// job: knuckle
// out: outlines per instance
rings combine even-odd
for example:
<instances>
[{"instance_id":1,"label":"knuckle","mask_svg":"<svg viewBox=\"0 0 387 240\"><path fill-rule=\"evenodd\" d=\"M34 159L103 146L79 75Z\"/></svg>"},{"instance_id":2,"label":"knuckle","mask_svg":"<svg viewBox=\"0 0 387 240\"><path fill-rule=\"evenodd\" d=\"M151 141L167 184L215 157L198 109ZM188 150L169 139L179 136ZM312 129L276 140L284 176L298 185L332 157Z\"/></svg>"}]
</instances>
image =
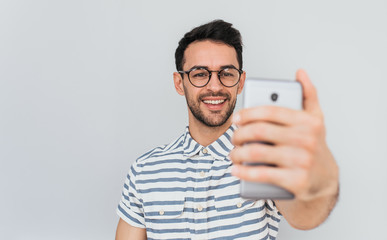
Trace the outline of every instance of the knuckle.
<instances>
[{"instance_id":1,"label":"knuckle","mask_svg":"<svg viewBox=\"0 0 387 240\"><path fill-rule=\"evenodd\" d=\"M315 118L311 119L310 124L312 132L312 133L317 134L322 134L320 133L324 132L324 123L323 119L318 117L313 117Z\"/></svg>"},{"instance_id":2,"label":"knuckle","mask_svg":"<svg viewBox=\"0 0 387 240\"><path fill-rule=\"evenodd\" d=\"M309 188L309 174L305 171L298 173L297 178L297 179L294 183L294 188L301 192L304 190Z\"/></svg>"},{"instance_id":3,"label":"knuckle","mask_svg":"<svg viewBox=\"0 0 387 240\"><path fill-rule=\"evenodd\" d=\"M294 134L291 139L294 145L299 146L305 148L310 151L313 152L317 149L319 142L317 136L313 134Z\"/></svg>"},{"instance_id":4,"label":"knuckle","mask_svg":"<svg viewBox=\"0 0 387 240\"><path fill-rule=\"evenodd\" d=\"M313 163L313 159L311 155L306 152L305 152L301 154L299 154L298 161L297 161L299 166L304 169L310 169L312 167Z\"/></svg>"},{"instance_id":5,"label":"knuckle","mask_svg":"<svg viewBox=\"0 0 387 240\"><path fill-rule=\"evenodd\" d=\"M309 137L305 137L304 141L304 145L309 151L314 152L315 152L318 146L318 141L316 137L310 136Z\"/></svg>"},{"instance_id":6,"label":"knuckle","mask_svg":"<svg viewBox=\"0 0 387 240\"><path fill-rule=\"evenodd\" d=\"M299 146L304 146L306 141L306 139L304 135L303 134L295 133L297 134L293 134L291 137L291 141L292 141L294 145Z\"/></svg>"}]
</instances>

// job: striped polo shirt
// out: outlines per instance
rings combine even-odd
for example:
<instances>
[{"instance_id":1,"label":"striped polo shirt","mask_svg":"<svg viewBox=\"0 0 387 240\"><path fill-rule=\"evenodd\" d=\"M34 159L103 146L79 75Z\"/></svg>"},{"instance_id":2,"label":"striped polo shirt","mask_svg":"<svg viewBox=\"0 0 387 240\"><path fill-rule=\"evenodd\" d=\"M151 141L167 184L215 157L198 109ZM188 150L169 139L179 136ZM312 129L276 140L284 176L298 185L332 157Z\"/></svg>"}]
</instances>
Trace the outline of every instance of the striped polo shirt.
<instances>
[{"instance_id":1,"label":"striped polo shirt","mask_svg":"<svg viewBox=\"0 0 387 240\"><path fill-rule=\"evenodd\" d=\"M240 180L231 175L231 162L228 156L233 147L231 139L235 126L231 126L223 135L209 146L203 147L192 138L187 127L184 133L179 138L168 145L156 148L140 157L133 163L128 174L123 188L122 197L117 209L118 215L125 221L132 226L146 229L148 239L275 239L277 234L281 216L272 200L248 200L240 197Z\"/></svg>"}]
</instances>

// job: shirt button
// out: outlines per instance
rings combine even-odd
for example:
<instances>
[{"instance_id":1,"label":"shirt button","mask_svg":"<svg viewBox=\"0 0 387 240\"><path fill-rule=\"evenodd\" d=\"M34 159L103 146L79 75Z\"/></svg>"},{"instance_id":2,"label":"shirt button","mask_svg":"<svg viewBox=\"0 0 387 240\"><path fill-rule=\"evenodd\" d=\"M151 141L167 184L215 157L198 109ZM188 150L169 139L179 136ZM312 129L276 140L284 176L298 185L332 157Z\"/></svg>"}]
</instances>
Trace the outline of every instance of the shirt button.
<instances>
[{"instance_id":1,"label":"shirt button","mask_svg":"<svg viewBox=\"0 0 387 240\"><path fill-rule=\"evenodd\" d=\"M242 207L242 203L240 201L238 204L237 202L237 207L240 208Z\"/></svg>"},{"instance_id":2,"label":"shirt button","mask_svg":"<svg viewBox=\"0 0 387 240\"><path fill-rule=\"evenodd\" d=\"M159 213L160 215L164 215L164 211L162 210L160 210Z\"/></svg>"},{"instance_id":3,"label":"shirt button","mask_svg":"<svg viewBox=\"0 0 387 240\"><path fill-rule=\"evenodd\" d=\"M208 151L205 147L202 151L202 153L207 154L208 152Z\"/></svg>"},{"instance_id":4,"label":"shirt button","mask_svg":"<svg viewBox=\"0 0 387 240\"><path fill-rule=\"evenodd\" d=\"M201 171L200 174L201 177L204 177L205 176L205 172L203 171Z\"/></svg>"},{"instance_id":5,"label":"shirt button","mask_svg":"<svg viewBox=\"0 0 387 240\"><path fill-rule=\"evenodd\" d=\"M203 209L204 208L200 205L199 206L198 204L197 209L200 213Z\"/></svg>"}]
</instances>

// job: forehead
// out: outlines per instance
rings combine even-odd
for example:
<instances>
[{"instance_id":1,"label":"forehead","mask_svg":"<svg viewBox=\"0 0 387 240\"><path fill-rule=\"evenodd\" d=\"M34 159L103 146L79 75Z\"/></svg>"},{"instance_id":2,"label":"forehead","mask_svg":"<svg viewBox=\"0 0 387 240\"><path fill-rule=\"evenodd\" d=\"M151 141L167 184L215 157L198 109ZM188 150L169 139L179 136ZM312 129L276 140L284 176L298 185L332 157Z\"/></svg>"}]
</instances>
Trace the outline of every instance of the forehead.
<instances>
[{"instance_id":1,"label":"forehead","mask_svg":"<svg viewBox=\"0 0 387 240\"><path fill-rule=\"evenodd\" d=\"M217 69L222 66L230 65L234 65L235 67L239 68L236 51L233 47L223 43L220 43L208 40L203 41L197 41L190 44L187 48L184 53L184 57L185 61L183 67L186 70L191 68L194 66L205 66L211 69Z\"/></svg>"}]
</instances>

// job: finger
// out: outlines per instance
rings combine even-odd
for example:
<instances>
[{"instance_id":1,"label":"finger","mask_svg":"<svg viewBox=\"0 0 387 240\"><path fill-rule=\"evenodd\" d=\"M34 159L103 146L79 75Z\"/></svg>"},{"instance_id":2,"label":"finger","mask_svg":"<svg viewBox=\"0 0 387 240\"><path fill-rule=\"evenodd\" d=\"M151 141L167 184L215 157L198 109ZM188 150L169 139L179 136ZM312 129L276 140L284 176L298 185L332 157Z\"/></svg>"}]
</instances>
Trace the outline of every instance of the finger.
<instances>
[{"instance_id":1,"label":"finger","mask_svg":"<svg viewBox=\"0 0 387 240\"><path fill-rule=\"evenodd\" d=\"M232 168L232 175L246 181L266 183L276 185L296 194L298 190L302 188L301 184L306 184L306 176L305 172L294 169L275 167L264 166L260 166L254 167L235 164Z\"/></svg>"},{"instance_id":2,"label":"finger","mask_svg":"<svg viewBox=\"0 0 387 240\"><path fill-rule=\"evenodd\" d=\"M241 126L242 125L248 124L252 122L259 121L265 121L274 123L282 125L293 125L301 121L305 118L305 114L301 111L277 106L260 106L256 107L243 109L234 114L233 120L234 124Z\"/></svg>"},{"instance_id":3,"label":"finger","mask_svg":"<svg viewBox=\"0 0 387 240\"><path fill-rule=\"evenodd\" d=\"M270 123L264 122L255 122L250 124L246 125L235 130L232 139L232 143L237 146L242 145L246 143L257 142L268 142L274 144L282 144L287 139L281 136L287 136L290 134L288 129L282 126Z\"/></svg>"},{"instance_id":4,"label":"finger","mask_svg":"<svg viewBox=\"0 0 387 240\"><path fill-rule=\"evenodd\" d=\"M303 100L304 110L308 112L320 115L322 114L318 99L317 91L315 87L312 83L309 77L305 71L301 69L297 71L296 76L296 80L301 83L301 84L303 88Z\"/></svg>"},{"instance_id":5,"label":"finger","mask_svg":"<svg viewBox=\"0 0 387 240\"><path fill-rule=\"evenodd\" d=\"M232 143L236 146L241 146L248 143L259 142L264 142L273 144L278 146L282 145L295 146L305 146L306 143L311 140L312 136L310 134L311 130L305 125L300 125L292 127L287 127L270 123L264 122L256 122L243 126L235 130L232 139Z\"/></svg>"},{"instance_id":6,"label":"finger","mask_svg":"<svg viewBox=\"0 0 387 240\"><path fill-rule=\"evenodd\" d=\"M284 146L272 146L264 144L254 143L246 144L242 146L236 147L230 152L230 158L234 164L241 164L245 162L252 163L259 163L275 165L278 167L305 167L306 161L305 160L307 156L303 150L299 148Z\"/></svg>"},{"instance_id":7,"label":"finger","mask_svg":"<svg viewBox=\"0 0 387 240\"><path fill-rule=\"evenodd\" d=\"M230 153L230 159L234 162L232 163L241 164L242 162L257 163L273 164L277 165L279 164L278 159L278 157L276 157L276 152L274 148L275 147L270 145L259 143L251 143L239 147L235 147Z\"/></svg>"}]
</instances>

